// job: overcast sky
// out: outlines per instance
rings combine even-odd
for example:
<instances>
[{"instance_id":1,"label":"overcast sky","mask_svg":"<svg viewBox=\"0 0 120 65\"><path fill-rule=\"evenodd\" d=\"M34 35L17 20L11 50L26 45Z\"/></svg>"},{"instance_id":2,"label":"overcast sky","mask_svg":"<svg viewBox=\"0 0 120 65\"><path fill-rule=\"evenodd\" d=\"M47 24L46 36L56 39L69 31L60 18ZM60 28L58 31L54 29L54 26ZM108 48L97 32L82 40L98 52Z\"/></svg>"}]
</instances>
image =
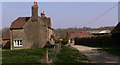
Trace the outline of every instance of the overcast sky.
<instances>
[{"instance_id":1,"label":"overcast sky","mask_svg":"<svg viewBox=\"0 0 120 65\"><path fill-rule=\"evenodd\" d=\"M60 28L77 27L96 27L111 26L115 26L118 22L118 8L117 6L115 7L116 8L110 9L118 3L116 2L41 2L37 3L39 4L39 16L42 9L43 11L44 9L46 16L50 17L52 21L51 20L53 28ZM2 5L2 25L3 27L7 27L10 26L11 22L12 22L19 17L22 17L31 16L31 7L33 4L33 2L3 2ZM104 16L100 16L104 14L105 14ZM107 10L111 9L110 11ZM94 19L99 18L96 20Z\"/></svg>"}]
</instances>

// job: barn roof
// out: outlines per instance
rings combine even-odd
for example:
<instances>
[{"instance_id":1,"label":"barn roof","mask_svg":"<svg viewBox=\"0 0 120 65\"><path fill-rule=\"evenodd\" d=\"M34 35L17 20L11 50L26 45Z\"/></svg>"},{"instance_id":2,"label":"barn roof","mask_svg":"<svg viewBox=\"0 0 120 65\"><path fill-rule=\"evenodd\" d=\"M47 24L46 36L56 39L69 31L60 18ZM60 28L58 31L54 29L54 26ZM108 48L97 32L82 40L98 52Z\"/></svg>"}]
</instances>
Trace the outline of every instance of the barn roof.
<instances>
[{"instance_id":1,"label":"barn roof","mask_svg":"<svg viewBox=\"0 0 120 65\"><path fill-rule=\"evenodd\" d=\"M81 30L77 30L77 31L70 32L69 34L69 38L72 39L76 38L76 37L80 38L78 37L91 37L92 35L92 34L86 31Z\"/></svg>"},{"instance_id":2,"label":"barn roof","mask_svg":"<svg viewBox=\"0 0 120 65\"><path fill-rule=\"evenodd\" d=\"M120 21L116 26L111 32L112 33L120 33Z\"/></svg>"}]
</instances>

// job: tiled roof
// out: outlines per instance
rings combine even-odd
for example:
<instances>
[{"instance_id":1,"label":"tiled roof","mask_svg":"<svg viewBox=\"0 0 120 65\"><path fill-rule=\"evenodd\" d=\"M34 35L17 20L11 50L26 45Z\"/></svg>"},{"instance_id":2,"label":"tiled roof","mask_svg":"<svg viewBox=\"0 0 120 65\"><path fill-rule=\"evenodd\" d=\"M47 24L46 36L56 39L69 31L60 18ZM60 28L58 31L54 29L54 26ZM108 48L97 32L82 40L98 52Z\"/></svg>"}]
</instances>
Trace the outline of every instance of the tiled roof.
<instances>
[{"instance_id":1,"label":"tiled roof","mask_svg":"<svg viewBox=\"0 0 120 65\"><path fill-rule=\"evenodd\" d=\"M111 33L120 33L120 21L114 29L113 29Z\"/></svg>"},{"instance_id":2,"label":"tiled roof","mask_svg":"<svg viewBox=\"0 0 120 65\"><path fill-rule=\"evenodd\" d=\"M23 27L27 21L28 21L30 17L20 17L18 18L14 21L12 23L10 28L13 29L23 28Z\"/></svg>"},{"instance_id":3,"label":"tiled roof","mask_svg":"<svg viewBox=\"0 0 120 65\"><path fill-rule=\"evenodd\" d=\"M6 28L2 30L2 39L10 39L10 28Z\"/></svg>"},{"instance_id":4,"label":"tiled roof","mask_svg":"<svg viewBox=\"0 0 120 65\"><path fill-rule=\"evenodd\" d=\"M78 37L91 37L93 35L88 32L84 31L80 30L82 31L74 31L69 33L69 38L72 39L76 38L76 37L80 38Z\"/></svg>"}]
</instances>

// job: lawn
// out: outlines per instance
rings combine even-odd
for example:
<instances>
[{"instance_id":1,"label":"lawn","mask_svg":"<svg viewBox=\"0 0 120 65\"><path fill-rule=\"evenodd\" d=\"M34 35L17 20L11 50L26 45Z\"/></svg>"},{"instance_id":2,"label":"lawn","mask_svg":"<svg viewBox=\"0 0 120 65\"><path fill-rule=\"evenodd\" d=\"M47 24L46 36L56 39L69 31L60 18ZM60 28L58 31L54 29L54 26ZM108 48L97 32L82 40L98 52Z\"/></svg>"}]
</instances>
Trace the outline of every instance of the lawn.
<instances>
[{"instance_id":1,"label":"lawn","mask_svg":"<svg viewBox=\"0 0 120 65\"><path fill-rule=\"evenodd\" d=\"M82 63L88 61L88 60L85 56L81 55L80 54L78 50L74 48L70 47L66 47L62 48L62 49L58 55L57 56L55 64L56 63Z\"/></svg>"},{"instance_id":2,"label":"lawn","mask_svg":"<svg viewBox=\"0 0 120 65\"><path fill-rule=\"evenodd\" d=\"M45 56L44 57L45 53L45 49L21 49L17 50L2 50L2 63L40 63L40 59L44 58Z\"/></svg>"},{"instance_id":3,"label":"lawn","mask_svg":"<svg viewBox=\"0 0 120 65\"><path fill-rule=\"evenodd\" d=\"M2 50L2 61L3 65L8 64L17 64L24 63L22 65L27 63L28 64L37 64L41 62L41 59L45 59L45 49L43 48L41 49L26 49L12 50L4 50L6 49ZM55 61L55 63L82 63L88 61L88 59L84 56L80 55L80 54L77 49L70 47L66 47L66 46L62 48L60 52L60 53L57 54Z\"/></svg>"}]
</instances>

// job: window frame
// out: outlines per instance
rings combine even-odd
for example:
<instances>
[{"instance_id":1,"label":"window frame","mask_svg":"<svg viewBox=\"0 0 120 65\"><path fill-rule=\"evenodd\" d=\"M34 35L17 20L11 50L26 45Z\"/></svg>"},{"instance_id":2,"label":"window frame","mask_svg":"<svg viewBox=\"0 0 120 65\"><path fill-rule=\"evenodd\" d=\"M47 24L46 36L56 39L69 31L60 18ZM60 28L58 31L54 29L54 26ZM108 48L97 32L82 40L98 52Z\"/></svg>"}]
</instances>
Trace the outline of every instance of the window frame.
<instances>
[{"instance_id":1,"label":"window frame","mask_svg":"<svg viewBox=\"0 0 120 65\"><path fill-rule=\"evenodd\" d=\"M14 40L13 43L14 47L20 47L24 44L22 44L22 40Z\"/></svg>"}]
</instances>

